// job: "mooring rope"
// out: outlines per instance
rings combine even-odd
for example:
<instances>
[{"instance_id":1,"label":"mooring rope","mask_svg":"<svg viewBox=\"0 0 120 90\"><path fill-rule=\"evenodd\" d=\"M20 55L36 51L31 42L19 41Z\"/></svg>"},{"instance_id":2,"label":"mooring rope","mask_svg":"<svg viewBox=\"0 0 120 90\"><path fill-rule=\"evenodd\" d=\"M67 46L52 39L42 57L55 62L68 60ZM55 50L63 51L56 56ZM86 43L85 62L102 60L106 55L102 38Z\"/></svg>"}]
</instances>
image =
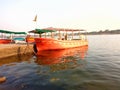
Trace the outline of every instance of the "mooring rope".
<instances>
[{"instance_id":1,"label":"mooring rope","mask_svg":"<svg viewBox=\"0 0 120 90\"><path fill-rule=\"evenodd\" d=\"M26 47L23 54L26 54L24 53L28 50L27 49L31 50L29 43L27 41ZM33 48L32 51L36 56L37 54L34 50Z\"/></svg>"}]
</instances>

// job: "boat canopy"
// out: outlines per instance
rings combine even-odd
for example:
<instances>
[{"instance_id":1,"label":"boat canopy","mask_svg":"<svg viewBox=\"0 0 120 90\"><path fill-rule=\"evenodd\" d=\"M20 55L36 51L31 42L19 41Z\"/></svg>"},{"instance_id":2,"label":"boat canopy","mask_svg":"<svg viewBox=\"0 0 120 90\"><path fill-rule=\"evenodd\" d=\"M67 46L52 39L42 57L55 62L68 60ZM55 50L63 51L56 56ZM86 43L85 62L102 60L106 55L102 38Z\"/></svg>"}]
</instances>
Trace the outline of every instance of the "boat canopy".
<instances>
[{"instance_id":1,"label":"boat canopy","mask_svg":"<svg viewBox=\"0 0 120 90\"><path fill-rule=\"evenodd\" d=\"M25 32L12 32L15 34L28 34Z\"/></svg>"},{"instance_id":2,"label":"boat canopy","mask_svg":"<svg viewBox=\"0 0 120 90\"><path fill-rule=\"evenodd\" d=\"M13 33L10 31L4 30L0 30L0 33Z\"/></svg>"},{"instance_id":3,"label":"boat canopy","mask_svg":"<svg viewBox=\"0 0 120 90\"><path fill-rule=\"evenodd\" d=\"M5 30L0 30L0 33L4 33L11 34L28 34L25 32L16 32Z\"/></svg>"},{"instance_id":4,"label":"boat canopy","mask_svg":"<svg viewBox=\"0 0 120 90\"><path fill-rule=\"evenodd\" d=\"M31 33L35 33L39 34L51 32L57 32L55 30L51 30L43 29L36 29L28 32Z\"/></svg>"}]
</instances>

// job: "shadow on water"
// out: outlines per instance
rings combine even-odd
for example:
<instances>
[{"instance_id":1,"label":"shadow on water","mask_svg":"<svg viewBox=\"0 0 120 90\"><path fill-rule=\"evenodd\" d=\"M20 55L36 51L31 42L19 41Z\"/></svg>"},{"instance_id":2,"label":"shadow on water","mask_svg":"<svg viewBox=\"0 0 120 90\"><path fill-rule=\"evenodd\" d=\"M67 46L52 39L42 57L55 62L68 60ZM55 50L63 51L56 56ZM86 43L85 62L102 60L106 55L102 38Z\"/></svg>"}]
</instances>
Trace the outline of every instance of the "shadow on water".
<instances>
[{"instance_id":1,"label":"shadow on water","mask_svg":"<svg viewBox=\"0 0 120 90\"><path fill-rule=\"evenodd\" d=\"M28 54L18 54L18 55L5 58L0 59L0 66L13 63L18 63L24 61L29 61L29 60L33 55L30 53L26 53Z\"/></svg>"},{"instance_id":2,"label":"shadow on water","mask_svg":"<svg viewBox=\"0 0 120 90\"><path fill-rule=\"evenodd\" d=\"M41 51L37 53L37 60L36 58L35 62L40 65L49 66L51 71L63 70L67 69L71 69L81 65L82 67L82 63L77 63L78 61L83 60L84 60L84 58L88 49L88 46L81 46L83 47L69 49L61 50L57 50L45 51Z\"/></svg>"}]
</instances>

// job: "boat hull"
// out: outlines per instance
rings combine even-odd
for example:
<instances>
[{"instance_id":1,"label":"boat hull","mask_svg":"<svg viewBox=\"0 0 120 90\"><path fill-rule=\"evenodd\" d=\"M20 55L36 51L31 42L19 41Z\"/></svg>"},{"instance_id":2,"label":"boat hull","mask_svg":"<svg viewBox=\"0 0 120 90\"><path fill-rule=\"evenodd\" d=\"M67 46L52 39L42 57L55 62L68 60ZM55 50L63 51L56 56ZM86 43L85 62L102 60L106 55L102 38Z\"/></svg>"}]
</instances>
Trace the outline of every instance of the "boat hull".
<instances>
[{"instance_id":1,"label":"boat hull","mask_svg":"<svg viewBox=\"0 0 120 90\"><path fill-rule=\"evenodd\" d=\"M8 39L0 39L0 44L8 44L12 42L12 40Z\"/></svg>"},{"instance_id":2,"label":"boat hull","mask_svg":"<svg viewBox=\"0 0 120 90\"><path fill-rule=\"evenodd\" d=\"M42 50L55 50L62 49L73 48L83 46L87 46L88 45L88 41L86 40L57 40L49 38L35 38L36 47L38 52Z\"/></svg>"}]
</instances>

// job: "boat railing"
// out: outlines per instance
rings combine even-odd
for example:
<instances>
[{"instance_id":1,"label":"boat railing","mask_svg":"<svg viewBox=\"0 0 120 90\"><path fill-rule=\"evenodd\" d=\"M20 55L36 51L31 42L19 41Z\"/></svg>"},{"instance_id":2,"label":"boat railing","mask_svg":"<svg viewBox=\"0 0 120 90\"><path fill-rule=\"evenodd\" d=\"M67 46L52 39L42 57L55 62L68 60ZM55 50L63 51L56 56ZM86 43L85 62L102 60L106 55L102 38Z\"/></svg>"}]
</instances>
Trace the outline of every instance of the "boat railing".
<instances>
[{"instance_id":1,"label":"boat railing","mask_svg":"<svg viewBox=\"0 0 120 90\"><path fill-rule=\"evenodd\" d=\"M87 40L86 33L86 31L84 30L76 30L62 29L63 30L59 29L54 29L53 27L53 31L51 28L51 30L41 29L36 29L32 31L29 31L33 33L39 34L40 39L41 38L45 37L46 38L52 38L56 40Z\"/></svg>"}]
</instances>

